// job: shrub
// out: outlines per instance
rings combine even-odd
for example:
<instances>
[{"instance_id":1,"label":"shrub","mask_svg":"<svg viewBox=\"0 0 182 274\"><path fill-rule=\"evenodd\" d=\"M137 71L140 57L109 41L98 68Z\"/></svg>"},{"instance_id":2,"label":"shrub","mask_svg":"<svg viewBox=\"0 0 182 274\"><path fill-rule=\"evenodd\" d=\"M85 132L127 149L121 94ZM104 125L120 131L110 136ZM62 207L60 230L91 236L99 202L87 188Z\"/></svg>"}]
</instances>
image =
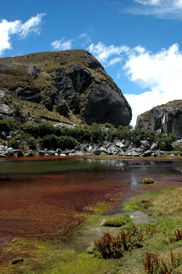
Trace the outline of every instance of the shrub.
<instances>
[{"instance_id":1,"label":"shrub","mask_svg":"<svg viewBox=\"0 0 182 274\"><path fill-rule=\"evenodd\" d=\"M53 134L55 130L53 125L52 125L48 123L41 123L39 124L23 124L22 126L22 130L24 130L24 132L30 134L35 137L37 138L38 137L42 137L48 135Z\"/></svg>"},{"instance_id":2,"label":"shrub","mask_svg":"<svg viewBox=\"0 0 182 274\"><path fill-rule=\"evenodd\" d=\"M69 136L60 136L62 137L58 137L58 148L65 149L72 149L76 147L77 143L77 142L73 137Z\"/></svg>"},{"instance_id":3,"label":"shrub","mask_svg":"<svg viewBox=\"0 0 182 274\"><path fill-rule=\"evenodd\" d=\"M174 231L173 235L169 235L169 242L171 243L176 242L180 240L182 240L182 230L177 229L177 230Z\"/></svg>"},{"instance_id":4,"label":"shrub","mask_svg":"<svg viewBox=\"0 0 182 274\"><path fill-rule=\"evenodd\" d=\"M61 148L62 149L72 149L77 145L77 141L72 137L68 136L63 136L57 137L56 135L52 134L50 135L44 136L40 141L41 147L51 149Z\"/></svg>"},{"instance_id":5,"label":"shrub","mask_svg":"<svg viewBox=\"0 0 182 274\"><path fill-rule=\"evenodd\" d=\"M125 127L121 125L118 127L118 138L123 139L131 138L130 137L131 133L130 128L129 126L125 126Z\"/></svg>"},{"instance_id":6,"label":"shrub","mask_svg":"<svg viewBox=\"0 0 182 274\"><path fill-rule=\"evenodd\" d=\"M151 274L169 274L173 273L173 270L179 266L181 265L181 258L175 258L173 253L171 250L169 258L171 260L167 263L162 259L160 258L158 253L151 253L147 252L145 256L145 259L141 262L143 262L144 270L145 268L146 273Z\"/></svg>"},{"instance_id":7,"label":"shrub","mask_svg":"<svg viewBox=\"0 0 182 274\"><path fill-rule=\"evenodd\" d=\"M26 139L27 145L28 145L30 149L36 149L37 143L36 139L34 137L30 136L30 137Z\"/></svg>"},{"instance_id":8,"label":"shrub","mask_svg":"<svg viewBox=\"0 0 182 274\"><path fill-rule=\"evenodd\" d=\"M105 233L101 238L96 241L95 240L94 255L97 257L106 259L113 258L118 258L122 256L124 251L122 242L121 241L119 236L114 237L109 233Z\"/></svg>"},{"instance_id":9,"label":"shrub","mask_svg":"<svg viewBox=\"0 0 182 274\"><path fill-rule=\"evenodd\" d=\"M42 148L53 149L57 148L58 147L57 145L58 141L58 137L56 135L52 134L51 135L47 135L45 136L41 139L40 140L40 144Z\"/></svg>"},{"instance_id":10,"label":"shrub","mask_svg":"<svg viewBox=\"0 0 182 274\"><path fill-rule=\"evenodd\" d=\"M156 141L158 145L160 150L167 151L173 150L172 149L172 143L175 139L175 135L173 134L168 135L170 136L166 136L162 134L163 135L160 135L156 137Z\"/></svg>"},{"instance_id":11,"label":"shrub","mask_svg":"<svg viewBox=\"0 0 182 274\"><path fill-rule=\"evenodd\" d=\"M12 120L4 119L6 120L0 120L0 131L11 132L9 131L14 130L20 128L20 123L16 122Z\"/></svg>"},{"instance_id":12,"label":"shrub","mask_svg":"<svg viewBox=\"0 0 182 274\"><path fill-rule=\"evenodd\" d=\"M13 139L12 137L8 143L8 146L13 148L16 149L22 149L23 147L23 145L21 141L21 140L15 138L17 137L13 137Z\"/></svg>"},{"instance_id":13,"label":"shrub","mask_svg":"<svg viewBox=\"0 0 182 274\"><path fill-rule=\"evenodd\" d=\"M144 235L142 230L139 230L133 225L132 229L127 231L122 230L117 236L113 236L109 233L105 233L101 238L96 241L95 240L95 245L93 251L93 252L96 257L108 259L109 258L118 258L122 256L124 252L134 248L139 248L143 246L143 241Z\"/></svg>"}]
</instances>

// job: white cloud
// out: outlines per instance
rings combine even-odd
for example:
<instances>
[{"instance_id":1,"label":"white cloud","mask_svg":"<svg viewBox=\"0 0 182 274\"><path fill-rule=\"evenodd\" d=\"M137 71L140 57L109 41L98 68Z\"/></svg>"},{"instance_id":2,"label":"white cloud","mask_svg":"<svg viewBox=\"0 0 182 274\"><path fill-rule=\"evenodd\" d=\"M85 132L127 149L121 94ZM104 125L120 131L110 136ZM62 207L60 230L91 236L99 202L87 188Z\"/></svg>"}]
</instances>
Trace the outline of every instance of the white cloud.
<instances>
[{"instance_id":1,"label":"white cloud","mask_svg":"<svg viewBox=\"0 0 182 274\"><path fill-rule=\"evenodd\" d=\"M143 88L147 88L149 90L140 94L125 94L125 95L131 106L133 111L133 117L132 124L135 124L136 118L138 115L150 109L155 106L165 103L172 100L178 99L182 99L181 87L182 85L182 53L179 49L178 44L174 44L167 49L164 49L159 52L155 54L151 53L147 51L143 48L143 52L138 53L134 50L132 54L128 56L128 58L124 67L130 80Z\"/></svg>"},{"instance_id":2,"label":"white cloud","mask_svg":"<svg viewBox=\"0 0 182 274\"><path fill-rule=\"evenodd\" d=\"M32 17L23 24L20 25L20 31L19 29L20 35L22 38L26 37L29 33L34 32L32 33L40 34L40 27L41 21L43 16L45 16L45 13L40 13L42 14L37 14L37 16L33 17Z\"/></svg>"},{"instance_id":3,"label":"white cloud","mask_svg":"<svg viewBox=\"0 0 182 274\"><path fill-rule=\"evenodd\" d=\"M72 48L72 41L71 39L66 41L64 38L61 38L61 39L53 41L51 44L52 48L56 50L68 50Z\"/></svg>"},{"instance_id":4,"label":"white cloud","mask_svg":"<svg viewBox=\"0 0 182 274\"><path fill-rule=\"evenodd\" d=\"M130 12L135 14L154 15L155 15L162 18L168 17L166 18L173 18L177 19L182 20L182 0L134 0L134 1L136 5L135 7L129 9Z\"/></svg>"},{"instance_id":5,"label":"white cloud","mask_svg":"<svg viewBox=\"0 0 182 274\"><path fill-rule=\"evenodd\" d=\"M113 57L115 58L111 59L107 65L108 66L112 66L116 64L117 63L121 62L122 60L122 58L120 57Z\"/></svg>"},{"instance_id":6,"label":"white cloud","mask_svg":"<svg viewBox=\"0 0 182 274\"><path fill-rule=\"evenodd\" d=\"M68 50L74 48L80 48L80 47L84 49L88 46L91 42L89 35L85 34L86 33L82 33L77 36L70 39L66 40L63 37L54 41L50 44L53 49L56 50Z\"/></svg>"},{"instance_id":7,"label":"white cloud","mask_svg":"<svg viewBox=\"0 0 182 274\"><path fill-rule=\"evenodd\" d=\"M135 0L135 2L143 5L149 5L153 6L158 5L161 3L161 0Z\"/></svg>"},{"instance_id":8,"label":"white cloud","mask_svg":"<svg viewBox=\"0 0 182 274\"><path fill-rule=\"evenodd\" d=\"M106 66L110 66L119 63L132 83L137 84L141 89L141 94L125 94L125 95L133 110L132 126L135 124L137 116L153 107L167 102L173 100L182 99L181 86L182 88L182 53L179 49L178 44L174 44L167 49L163 49L156 53L148 51L140 45L134 48L130 48L124 45L122 46L106 45L101 42L89 45L88 50L98 58L101 63ZM118 72L115 79L120 79L120 73Z\"/></svg>"},{"instance_id":9,"label":"white cloud","mask_svg":"<svg viewBox=\"0 0 182 274\"><path fill-rule=\"evenodd\" d=\"M101 62L102 62L103 65L108 66L121 62L122 58L122 54L126 54L127 51L128 53L129 48L126 46L125 45L121 46L116 46L112 45L108 46L101 42L97 43L98 44L91 43L87 49L89 51Z\"/></svg>"},{"instance_id":10,"label":"white cloud","mask_svg":"<svg viewBox=\"0 0 182 274\"><path fill-rule=\"evenodd\" d=\"M8 21L5 19L1 20L0 23L0 38L1 36L0 45L0 55L2 55L5 50L10 49L12 48L11 41L11 36L16 34L17 35L22 38L24 38L30 33L34 33L39 34L40 30L40 26L42 18L45 14L41 13L36 15L38 16L32 17L24 23L23 23L19 20L12 21Z\"/></svg>"}]
</instances>

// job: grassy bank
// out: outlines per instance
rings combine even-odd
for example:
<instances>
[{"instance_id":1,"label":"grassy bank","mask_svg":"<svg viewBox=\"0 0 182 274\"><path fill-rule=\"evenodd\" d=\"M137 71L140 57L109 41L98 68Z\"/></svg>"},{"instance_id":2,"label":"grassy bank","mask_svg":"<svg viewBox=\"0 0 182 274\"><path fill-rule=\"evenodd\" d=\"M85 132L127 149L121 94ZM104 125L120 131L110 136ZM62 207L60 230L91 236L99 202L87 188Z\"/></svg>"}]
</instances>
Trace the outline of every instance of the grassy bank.
<instances>
[{"instance_id":1,"label":"grassy bank","mask_svg":"<svg viewBox=\"0 0 182 274\"><path fill-rule=\"evenodd\" d=\"M86 216L85 223L67 236L66 242L61 244L56 244L18 238L10 242L8 246L4 248L1 260L0 273L78 273L82 274L89 273L166 273L182 273L182 217L181 213L182 209L182 187L176 187L139 196L134 200L132 200L125 204L123 209L129 212L139 210L145 213L148 217L149 223L137 224L136 230L143 234L142 243L140 248L134 247L124 251L121 257L116 259L107 259L99 258L95 255L86 252L84 241L88 244L91 239L90 235L96 233L100 238L98 231L99 227L103 229L103 219L105 223L106 232L109 224L109 232L113 237L122 231L130 231L132 226L132 219L126 218L122 219L122 215L112 216L103 215L103 211L107 208L108 205L100 205L95 208L94 214ZM118 228L118 219L122 220L122 226ZM22 261L15 263L15 259L22 259ZM116 218L116 223L113 219Z\"/></svg>"}]
</instances>

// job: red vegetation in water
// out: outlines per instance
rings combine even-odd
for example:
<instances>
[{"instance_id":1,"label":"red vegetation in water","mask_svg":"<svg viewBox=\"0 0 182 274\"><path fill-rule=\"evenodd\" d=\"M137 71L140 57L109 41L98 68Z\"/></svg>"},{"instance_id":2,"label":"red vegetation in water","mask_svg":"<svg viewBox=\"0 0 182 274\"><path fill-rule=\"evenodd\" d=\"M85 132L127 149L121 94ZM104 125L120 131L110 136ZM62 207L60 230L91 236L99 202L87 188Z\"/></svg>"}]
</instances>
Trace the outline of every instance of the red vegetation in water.
<instances>
[{"instance_id":1,"label":"red vegetation in water","mask_svg":"<svg viewBox=\"0 0 182 274\"><path fill-rule=\"evenodd\" d=\"M157 171L152 169L148 170L135 169L135 174L128 170L118 170L74 172L69 172L61 174L19 174L18 180L11 175L11 177L6 178L6 182L0 181L0 245L5 243L9 238L18 236L35 238L50 239L59 239L71 228L82 221L80 213L88 212L88 207L104 201L113 203L113 210L117 211L121 209L121 201L126 198L145 191L150 191L169 186L173 182L173 186L182 184L180 177L174 174L168 175L164 175L162 170ZM136 177L137 181L141 181L146 175L151 176L155 175L155 179L158 183L148 186L140 185L136 186L131 184L132 176ZM112 199L119 196L118 200Z\"/></svg>"}]
</instances>

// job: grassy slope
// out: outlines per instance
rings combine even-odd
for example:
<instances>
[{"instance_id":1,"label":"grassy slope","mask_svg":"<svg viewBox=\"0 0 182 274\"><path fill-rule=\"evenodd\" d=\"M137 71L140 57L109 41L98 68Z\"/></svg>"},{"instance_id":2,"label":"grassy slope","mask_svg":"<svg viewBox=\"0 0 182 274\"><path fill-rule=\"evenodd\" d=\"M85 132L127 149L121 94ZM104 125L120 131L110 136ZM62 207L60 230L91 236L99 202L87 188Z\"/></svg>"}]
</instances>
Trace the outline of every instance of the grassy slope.
<instances>
[{"instance_id":1,"label":"grassy slope","mask_svg":"<svg viewBox=\"0 0 182 274\"><path fill-rule=\"evenodd\" d=\"M74 274L78 273L82 274L103 273L145 273L142 261L144 259L146 252L154 252L158 251L160 258L163 258L168 264L170 256L170 250L173 250L175 257L180 256L182 259L182 241L178 241L173 243L169 243L169 235L175 230L182 227L182 218L181 214L182 206L182 188L180 187L165 190L139 197L135 200L125 205L128 210L136 209L136 205L143 210L141 201L144 199L150 200L152 206L144 210L149 214L151 222L156 229L156 232L152 235L146 237L143 248L133 250L126 253L121 259L111 259L107 260L95 258L92 254L88 254L84 252L65 247L61 245L57 245L30 240L22 239L16 239L7 246L4 251L4 262L0 267L0 273L8 273L67 273ZM88 218L85 225L85 229L97 221L102 216L98 215L93 215ZM20 257L24 258L24 262L14 265L10 264L12 259ZM180 266L172 271L174 273L182 273L182 266Z\"/></svg>"}]
</instances>

